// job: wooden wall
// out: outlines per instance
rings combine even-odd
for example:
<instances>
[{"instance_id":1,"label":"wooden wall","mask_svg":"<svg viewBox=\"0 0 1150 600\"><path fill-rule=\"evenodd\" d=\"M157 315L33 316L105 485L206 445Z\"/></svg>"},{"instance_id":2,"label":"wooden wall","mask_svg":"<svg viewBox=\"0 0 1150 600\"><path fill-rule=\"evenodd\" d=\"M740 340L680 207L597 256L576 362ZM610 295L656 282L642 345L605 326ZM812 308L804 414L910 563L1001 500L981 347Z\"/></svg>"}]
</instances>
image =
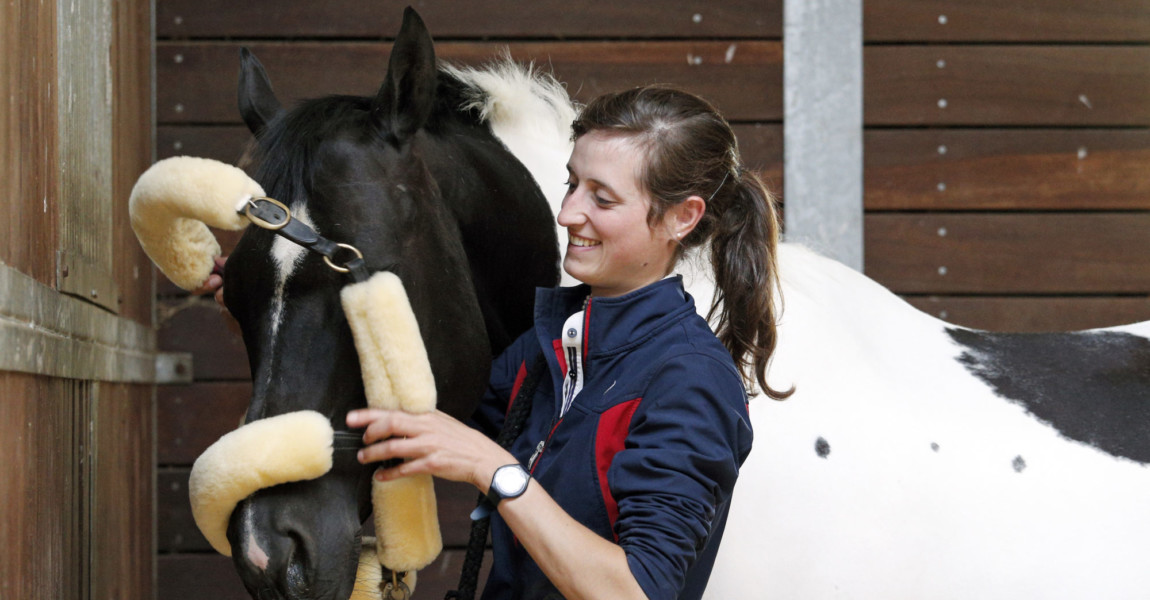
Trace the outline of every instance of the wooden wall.
<instances>
[{"instance_id":1,"label":"wooden wall","mask_svg":"<svg viewBox=\"0 0 1150 600\"><path fill-rule=\"evenodd\" d=\"M1079 0L867 0L864 4L866 273L928 312L965 325L998 330L1046 330L1096 327L1150 319L1150 78L1150 4L1137 0L1096 3Z\"/></svg>"},{"instance_id":2,"label":"wooden wall","mask_svg":"<svg viewBox=\"0 0 1150 600\"><path fill-rule=\"evenodd\" d=\"M866 271L925 310L959 323L992 329L1040 330L1100 326L1150 318L1150 176L1143 166L1150 155L1150 52L1150 11L1141 0L1117 0L1099 5L1081 0L865 0ZM712 99L734 124L747 165L760 170L774 191L782 191L782 0L728 0L723 2L619 0L578 9L558 0L455 2L431 0L414 3L436 39L439 57L470 64L484 62L506 45L514 57L551 67L576 98L585 100L599 92L649 82L675 83ZM380 83L405 2L157 0L157 156L189 154L236 162L248 137L234 106L239 46L251 47L267 67L282 100L334 93L373 94ZM161 283L160 346L194 354L196 384L161 389L158 400L159 595L165 598L246 598L228 561L213 554L191 523L185 487L190 464L203 448L240 422L249 392L243 348L211 301L187 297ZM422 576L421 597L435 597L457 576L471 491L457 488L440 492L448 552Z\"/></svg>"},{"instance_id":3,"label":"wooden wall","mask_svg":"<svg viewBox=\"0 0 1150 600\"><path fill-rule=\"evenodd\" d=\"M153 387L147 381L154 364L155 335L151 331L154 294L150 267L126 223L129 187L151 161L151 5L148 1L58 2L4 2L0 10L0 210L0 405L0 599L51 598L84 599L145 599L153 597L154 534Z\"/></svg>"}]
</instances>

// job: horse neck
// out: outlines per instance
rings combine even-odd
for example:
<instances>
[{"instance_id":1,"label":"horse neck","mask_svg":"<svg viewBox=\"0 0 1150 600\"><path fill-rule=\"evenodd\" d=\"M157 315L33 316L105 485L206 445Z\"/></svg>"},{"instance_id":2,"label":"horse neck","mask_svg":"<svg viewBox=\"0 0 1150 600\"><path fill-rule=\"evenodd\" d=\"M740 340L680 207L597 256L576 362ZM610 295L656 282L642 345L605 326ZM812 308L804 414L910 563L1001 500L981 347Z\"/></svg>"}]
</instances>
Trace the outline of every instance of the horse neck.
<instances>
[{"instance_id":1,"label":"horse neck","mask_svg":"<svg viewBox=\"0 0 1150 600\"><path fill-rule=\"evenodd\" d=\"M498 352L530 325L535 287L555 285L558 281L558 248L550 209L530 172L494 137L486 126L459 121L427 135L421 153L446 205L457 223L474 285L491 341L491 352Z\"/></svg>"}]
</instances>

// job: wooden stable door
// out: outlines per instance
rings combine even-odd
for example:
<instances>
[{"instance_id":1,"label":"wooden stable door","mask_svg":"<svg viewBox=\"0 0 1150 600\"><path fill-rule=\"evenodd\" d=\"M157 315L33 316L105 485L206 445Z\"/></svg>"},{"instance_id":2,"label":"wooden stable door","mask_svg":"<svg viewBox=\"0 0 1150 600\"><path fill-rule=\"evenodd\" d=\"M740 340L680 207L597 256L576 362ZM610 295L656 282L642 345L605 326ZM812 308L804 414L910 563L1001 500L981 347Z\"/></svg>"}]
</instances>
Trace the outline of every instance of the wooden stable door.
<instances>
[{"instance_id":1,"label":"wooden stable door","mask_svg":"<svg viewBox=\"0 0 1150 600\"><path fill-rule=\"evenodd\" d=\"M19 0L0 4L0 107L0 367L0 546L0 599L151 599L154 586L153 508L155 337L152 314L152 271L127 225L126 203L132 182L151 162L151 4L144 0L63 0L40 2Z\"/></svg>"}]
</instances>

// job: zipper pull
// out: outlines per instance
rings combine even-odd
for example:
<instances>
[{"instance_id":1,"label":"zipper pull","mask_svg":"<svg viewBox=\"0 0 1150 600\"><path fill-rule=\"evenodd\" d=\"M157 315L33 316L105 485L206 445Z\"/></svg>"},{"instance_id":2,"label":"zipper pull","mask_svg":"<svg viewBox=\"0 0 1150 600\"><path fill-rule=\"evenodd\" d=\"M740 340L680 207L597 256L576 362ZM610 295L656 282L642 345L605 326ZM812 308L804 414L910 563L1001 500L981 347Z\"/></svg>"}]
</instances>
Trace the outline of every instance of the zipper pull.
<instances>
[{"instance_id":1,"label":"zipper pull","mask_svg":"<svg viewBox=\"0 0 1150 600\"><path fill-rule=\"evenodd\" d=\"M546 444L546 440L541 440L537 445L533 453L529 459L527 467L528 471L532 471L534 468L536 462L544 449Z\"/></svg>"}]
</instances>

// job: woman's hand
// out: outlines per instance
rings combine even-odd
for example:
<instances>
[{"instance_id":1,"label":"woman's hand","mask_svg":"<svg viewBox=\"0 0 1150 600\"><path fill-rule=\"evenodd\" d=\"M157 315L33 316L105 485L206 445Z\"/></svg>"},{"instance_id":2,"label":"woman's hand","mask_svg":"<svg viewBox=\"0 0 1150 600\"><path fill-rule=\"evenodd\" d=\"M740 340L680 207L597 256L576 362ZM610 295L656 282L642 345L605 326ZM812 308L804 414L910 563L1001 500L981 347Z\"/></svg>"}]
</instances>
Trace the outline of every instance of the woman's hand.
<instances>
[{"instance_id":1,"label":"woman's hand","mask_svg":"<svg viewBox=\"0 0 1150 600\"><path fill-rule=\"evenodd\" d=\"M499 511L518 539L564 596L573 600L591 598L644 599L644 595L630 570L625 553L620 546L599 536L569 516L539 484L529 484L523 495L499 503ZM363 437L366 447L358 454L361 463L401 458L410 459L396 467L376 470L376 479L388 480L412 474L429 473L437 477L470 483L486 494L495 470L500 466L517 462L512 455L482 434L440 411L418 414L372 409L350 411L346 420L350 428L367 427Z\"/></svg>"},{"instance_id":2,"label":"woman's hand","mask_svg":"<svg viewBox=\"0 0 1150 600\"><path fill-rule=\"evenodd\" d=\"M366 446L358 454L361 464L399 458L408 459L394 468L376 470L375 477L380 480L390 480L409 475L427 473L439 478L470 483L486 494L495 470L500 466L516 462L514 457L481 433L440 411L418 414L376 409L363 409L349 412L346 420L350 428L366 428L363 439Z\"/></svg>"},{"instance_id":3,"label":"woman's hand","mask_svg":"<svg viewBox=\"0 0 1150 600\"><path fill-rule=\"evenodd\" d=\"M218 256L214 258L214 266L212 271L200 287L190 292L193 295L198 295L213 294L217 304L226 310L223 299L223 274L227 256Z\"/></svg>"}]
</instances>

